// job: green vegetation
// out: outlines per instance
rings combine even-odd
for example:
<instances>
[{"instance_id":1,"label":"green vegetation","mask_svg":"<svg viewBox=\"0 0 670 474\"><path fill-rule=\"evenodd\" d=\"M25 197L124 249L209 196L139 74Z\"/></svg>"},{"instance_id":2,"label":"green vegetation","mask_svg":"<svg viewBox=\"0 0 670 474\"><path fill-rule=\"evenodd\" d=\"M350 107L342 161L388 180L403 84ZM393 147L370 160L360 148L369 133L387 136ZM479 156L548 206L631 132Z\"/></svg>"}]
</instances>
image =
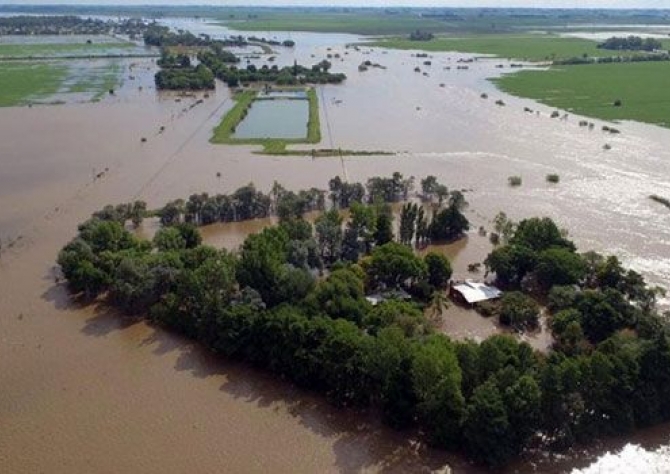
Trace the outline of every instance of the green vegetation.
<instances>
[{"instance_id":1,"label":"green vegetation","mask_svg":"<svg viewBox=\"0 0 670 474\"><path fill-rule=\"evenodd\" d=\"M72 293L84 302L94 300L193 339L221 357L247 362L323 395L339 407L369 408L391 427L416 433L434 447L462 451L478 462L498 468L517 457L528 447L563 449L580 442L670 420L670 327L654 310L658 290L648 288L639 274L621 267L616 257L604 257L592 252L581 255L550 218L531 218L516 224L508 243L494 250L485 265L514 290L503 297L500 308L501 320L520 330L536 324L539 308L532 295L538 292L547 298L556 345L548 355L509 335L497 335L480 342L456 342L435 331L422 310L440 300L452 271L446 259L429 254L425 259L394 239L386 201L404 199L413 181L395 172L391 178L371 178L366 185L330 180L330 198L335 208L320 215L314 226L301 216L311 209L325 209L325 193L314 190L292 193L276 183L268 196L249 185L228 196L193 195L186 201L174 201L159 212L163 226L152 242L140 240L124 228L125 220L143 211L143 203L105 208L79 227L79 235L62 249L57 260ZM238 221L266 214L276 208L281 223L248 237L237 253L203 246L196 225L227 215ZM364 296L369 293L412 294L413 302L390 297L373 307ZM337 209L343 203L351 207L346 223ZM450 208L462 201L453 192ZM547 286L535 288L538 274ZM326 268L326 277L314 277Z\"/></svg>"},{"instance_id":2,"label":"green vegetation","mask_svg":"<svg viewBox=\"0 0 670 474\"><path fill-rule=\"evenodd\" d=\"M0 69L0 107L21 105L47 97L57 92L68 74L68 69L65 65L41 63L37 64L19 62L21 63L5 63Z\"/></svg>"},{"instance_id":3,"label":"green vegetation","mask_svg":"<svg viewBox=\"0 0 670 474\"><path fill-rule=\"evenodd\" d=\"M663 43L657 39L651 38L642 39L640 36L629 36L627 37L612 37L597 46L602 49L624 51L628 50L633 51L647 51L649 52L663 48Z\"/></svg>"},{"instance_id":4,"label":"green vegetation","mask_svg":"<svg viewBox=\"0 0 670 474\"><path fill-rule=\"evenodd\" d=\"M98 100L118 85L121 68L116 60L107 60L104 64L86 65L82 66L63 62L25 62L21 61L4 63L0 71L0 106L16 106L34 103L50 103L50 96L57 94L71 94L86 95L88 100Z\"/></svg>"},{"instance_id":5,"label":"green vegetation","mask_svg":"<svg viewBox=\"0 0 670 474\"><path fill-rule=\"evenodd\" d=\"M134 18L116 21L106 21L69 15L54 15L36 16L38 15L0 17L0 35L24 35L28 36L51 35L94 35L123 34L128 35L132 38L142 33L146 27L143 21Z\"/></svg>"},{"instance_id":6,"label":"green vegetation","mask_svg":"<svg viewBox=\"0 0 670 474\"><path fill-rule=\"evenodd\" d=\"M66 56L70 57L77 56L85 57L92 56L104 56L116 50L134 48L136 44L128 42L104 42L88 44L84 42L80 43L59 43L19 44L0 44L0 58L6 59L11 58L51 57Z\"/></svg>"},{"instance_id":7,"label":"green vegetation","mask_svg":"<svg viewBox=\"0 0 670 474\"><path fill-rule=\"evenodd\" d=\"M608 120L633 120L665 126L670 125L670 121L666 112L670 106L670 90L660 78L668 76L670 72L670 62L640 62L608 64L564 66L553 67L547 71L523 71L493 80L502 90L517 96L531 98L550 106L559 108L583 115ZM618 100L622 103L618 107L613 104Z\"/></svg>"},{"instance_id":8,"label":"green vegetation","mask_svg":"<svg viewBox=\"0 0 670 474\"><path fill-rule=\"evenodd\" d=\"M370 46L377 46L391 49L418 50L436 52L454 51L478 54L488 54L506 58L533 61L549 61L579 57L599 57L635 54L633 52L619 51L614 51L598 48L598 43L590 40L575 38L569 38L552 35L528 34L492 34L488 35L453 37L440 36L428 41L418 42L403 38L384 39L364 44ZM668 48L670 41L663 44Z\"/></svg>"},{"instance_id":9,"label":"green vegetation","mask_svg":"<svg viewBox=\"0 0 670 474\"><path fill-rule=\"evenodd\" d=\"M508 184L513 187L517 187L522 185L522 178L519 176L512 176L508 177Z\"/></svg>"},{"instance_id":10,"label":"green vegetation","mask_svg":"<svg viewBox=\"0 0 670 474\"><path fill-rule=\"evenodd\" d=\"M192 67L190 59L187 55L172 55L164 53L158 63L161 69L155 76L155 81L157 89L162 90L192 90L215 89L215 79L213 74L209 68L202 64Z\"/></svg>"},{"instance_id":11,"label":"green vegetation","mask_svg":"<svg viewBox=\"0 0 670 474\"><path fill-rule=\"evenodd\" d=\"M560 176L557 174L548 174L546 177L546 181L549 183L556 184L560 182Z\"/></svg>"},{"instance_id":12,"label":"green vegetation","mask_svg":"<svg viewBox=\"0 0 670 474\"><path fill-rule=\"evenodd\" d=\"M216 76L230 87L236 87L241 84L246 85L254 83L275 84L282 86L293 86L303 84L339 84L346 80L346 75L341 73L331 73L330 69L332 65L329 61L324 60L308 68L294 62L294 66L286 66L280 69L277 65L270 66L264 65L259 68L255 64L250 64L245 68L238 68L234 63L238 61L236 57L227 51L217 49L217 50L201 52L198 56L199 61L210 69Z\"/></svg>"},{"instance_id":13,"label":"green vegetation","mask_svg":"<svg viewBox=\"0 0 670 474\"><path fill-rule=\"evenodd\" d=\"M273 155L293 155L298 154L302 156L310 152L285 150L288 144L317 143L321 141L319 110L317 93L313 87L306 92L309 103L309 113L307 127L307 135L305 139L295 139L297 140L264 138L258 139L239 139L234 137L235 129L246 116L250 107L257 98L258 92L254 90L246 90L236 93L234 97L236 104L223 118L221 122L215 129L211 142L218 144L256 144L263 145L263 153Z\"/></svg>"},{"instance_id":14,"label":"green vegetation","mask_svg":"<svg viewBox=\"0 0 670 474\"><path fill-rule=\"evenodd\" d=\"M214 134L211 140L212 143L225 144L233 143L233 135L236 127L245 117L248 110L257 96L257 91L251 90L246 90L235 93L234 97L235 103L233 107L223 118L220 124L214 130Z\"/></svg>"},{"instance_id":15,"label":"green vegetation","mask_svg":"<svg viewBox=\"0 0 670 474\"><path fill-rule=\"evenodd\" d=\"M236 16L226 19L222 18L222 24L231 28L246 31L296 31L346 33L368 35L408 34L418 30L429 32L443 31L445 25L437 20L422 18L416 15L401 14L389 15L381 14L377 11L340 13L334 12L286 12L275 11L258 13L244 17Z\"/></svg>"}]
</instances>

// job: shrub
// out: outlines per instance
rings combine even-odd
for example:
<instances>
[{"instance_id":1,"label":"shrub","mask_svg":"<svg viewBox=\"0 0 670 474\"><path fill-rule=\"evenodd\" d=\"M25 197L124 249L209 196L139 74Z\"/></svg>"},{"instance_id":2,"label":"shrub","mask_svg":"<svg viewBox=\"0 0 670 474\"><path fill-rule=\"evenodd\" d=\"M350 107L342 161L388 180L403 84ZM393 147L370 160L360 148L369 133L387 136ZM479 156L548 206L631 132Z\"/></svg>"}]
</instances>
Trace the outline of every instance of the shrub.
<instances>
[{"instance_id":1,"label":"shrub","mask_svg":"<svg viewBox=\"0 0 670 474\"><path fill-rule=\"evenodd\" d=\"M553 184L559 183L560 179L559 175L557 174L548 174L546 177L546 181L550 183L555 183Z\"/></svg>"},{"instance_id":2,"label":"shrub","mask_svg":"<svg viewBox=\"0 0 670 474\"><path fill-rule=\"evenodd\" d=\"M510 292L503 295L501 302L500 323L514 328L520 330L529 327L536 327L538 323L539 313L539 307L533 299L526 295L520 292Z\"/></svg>"},{"instance_id":3,"label":"shrub","mask_svg":"<svg viewBox=\"0 0 670 474\"><path fill-rule=\"evenodd\" d=\"M488 317L499 316L500 312L500 301L484 301L477 304L475 308L478 313L484 317Z\"/></svg>"},{"instance_id":4,"label":"shrub","mask_svg":"<svg viewBox=\"0 0 670 474\"><path fill-rule=\"evenodd\" d=\"M521 186L522 182L522 178L519 176L511 176L508 178L508 182L510 186L515 187Z\"/></svg>"}]
</instances>

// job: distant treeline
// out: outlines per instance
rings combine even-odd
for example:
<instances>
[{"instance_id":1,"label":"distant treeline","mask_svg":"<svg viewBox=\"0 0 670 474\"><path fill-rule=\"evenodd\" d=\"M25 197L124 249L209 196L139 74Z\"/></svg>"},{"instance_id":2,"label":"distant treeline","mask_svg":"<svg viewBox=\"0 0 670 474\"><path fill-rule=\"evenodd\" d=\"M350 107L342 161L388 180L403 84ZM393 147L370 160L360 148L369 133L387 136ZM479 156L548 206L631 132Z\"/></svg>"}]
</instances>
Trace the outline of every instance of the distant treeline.
<instances>
[{"instance_id":1,"label":"distant treeline","mask_svg":"<svg viewBox=\"0 0 670 474\"><path fill-rule=\"evenodd\" d=\"M20 16L0 17L0 35L71 35L75 34L84 35L124 34L134 38L143 34L148 27L143 21L136 19L127 19L118 21L83 18L76 16L67 16L56 15L52 16Z\"/></svg>"},{"instance_id":2,"label":"distant treeline","mask_svg":"<svg viewBox=\"0 0 670 474\"><path fill-rule=\"evenodd\" d=\"M652 38L648 38L644 39L638 36L631 36L625 37L612 37L601 43L597 47L601 49L624 51L644 51L651 52L657 50L663 49L663 45L659 40Z\"/></svg>"},{"instance_id":3,"label":"distant treeline","mask_svg":"<svg viewBox=\"0 0 670 474\"><path fill-rule=\"evenodd\" d=\"M209 35L203 34L197 36L187 31L180 30L176 32L171 30L169 27L156 24L152 24L144 34L144 41L146 45L164 48L174 46L197 47L210 47L217 45L221 47L230 46L245 46L249 43L241 36L234 36L224 40L218 40L212 39Z\"/></svg>"},{"instance_id":4,"label":"distant treeline","mask_svg":"<svg viewBox=\"0 0 670 474\"><path fill-rule=\"evenodd\" d=\"M296 43L292 40L287 40L282 42L253 36L246 38L240 35L236 35L230 36L225 39L214 39L209 35L206 34L194 35L190 32L182 30L174 31L167 26L163 26L153 23L146 30L144 34L144 40L147 45L159 47L183 46L188 47L242 47L247 46L252 43L260 43L275 46L294 47Z\"/></svg>"},{"instance_id":5,"label":"distant treeline","mask_svg":"<svg viewBox=\"0 0 670 474\"><path fill-rule=\"evenodd\" d=\"M645 54L626 56L587 57L589 56L576 57L565 59L555 60L551 63L554 65L575 65L598 64L623 63L646 62L651 62L670 61L670 54L664 53L660 53L656 54Z\"/></svg>"},{"instance_id":6,"label":"distant treeline","mask_svg":"<svg viewBox=\"0 0 670 474\"><path fill-rule=\"evenodd\" d=\"M656 290L648 288L640 274L623 268L615 257L579 253L551 219L528 218L516 224L500 216L495 221L504 242L486 259L486 266L508 290L501 301L501 321L516 327L540 313L534 295L547 304L555 346L547 355L508 335L495 335L482 342L456 342L436 332L425 306L434 308L439 316L452 272L449 260L439 253L417 256L411 247L395 240L387 199L403 199L412 182L397 174L390 178L372 178L367 185L331 180L330 202L351 205L346 223L337 209L322 212L313 225L300 217L303 210L325 206L325 193L313 190L293 193L276 184L267 196L250 185L221 200L249 218L282 207L280 224L249 236L235 254L203 245L195 223L204 222L205 215L220 216L221 207L197 194L166 222L151 241L140 240L124 228L125 219L142 215L143 203L106 208L79 227L79 235L62 249L57 260L73 294L86 298L102 298L109 305L196 340L216 354L263 368L304 388L321 393L338 406L369 408L395 429L410 429L434 447L463 451L478 462L498 467L521 455L528 447L564 449L574 444L670 420L670 344L668 324L655 311ZM436 180L425 178L421 190L444 195L445 190ZM387 299L374 306L364 296L369 292L388 294ZM448 207L457 208L459 197L448 192Z\"/></svg>"}]
</instances>

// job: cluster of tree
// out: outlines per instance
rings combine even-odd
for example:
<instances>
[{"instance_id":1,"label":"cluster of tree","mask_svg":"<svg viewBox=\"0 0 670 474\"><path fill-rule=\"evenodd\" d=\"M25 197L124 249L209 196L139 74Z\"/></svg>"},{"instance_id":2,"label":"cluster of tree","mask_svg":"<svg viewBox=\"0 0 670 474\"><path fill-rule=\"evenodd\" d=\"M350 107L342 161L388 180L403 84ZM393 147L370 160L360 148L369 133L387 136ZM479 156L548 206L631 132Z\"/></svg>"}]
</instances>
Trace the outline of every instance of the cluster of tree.
<instances>
[{"instance_id":1,"label":"cluster of tree","mask_svg":"<svg viewBox=\"0 0 670 474\"><path fill-rule=\"evenodd\" d=\"M195 35L188 31L181 30L173 31L168 27L153 23L146 30L143 36L145 44L149 46L154 46L162 48L174 46L195 47L210 47L217 45L221 47L230 46L246 46L248 43L241 37L232 37L225 40L216 40L205 34Z\"/></svg>"},{"instance_id":2,"label":"cluster of tree","mask_svg":"<svg viewBox=\"0 0 670 474\"><path fill-rule=\"evenodd\" d=\"M253 36L247 37L247 42L251 43L255 43L266 44L270 46L274 46L293 47L295 46L295 41L289 39L282 41L267 39L263 37L261 38Z\"/></svg>"},{"instance_id":3,"label":"cluster of tree","mask_svg":"<svg viewBox=\"0 0 670 474\"><path fill-rule=\"evenodd\" d=\"M548 356L509 336L494 336L481 343L455 342L435 332L422 307L435 295L443 295L452 273L448 259L432 252L422 258L411 249L409 231L400 226L400 243L393 240L393 217L388 203L403 199L412 187L399 173L389 178L373 178L364 186L331 179L330 196L315 189L293 193L276 184L267 196L249 185L228 196L193 195L187 202L175 201L157 212L164 225L151 242L139 240L124 228L125 221L146 212L143 202L105 208L79 227L79 235L60 252L58 262L72 292L90 298L101 297L125 313L143 316L155 323L195 339L217 354L249 362L323 394L339 406L374 407L388 425L398 429L415 428L435 447L465 451L475 460L494 466L505 464L532 444L547 442L558 449L605 434L618 433L670 419L670 331L655 310L656 291L648 288L639 274L622 268L616 258L580 253L550 219L527 219L515 225L503 215L495 220L502 244L485 261L501 282L519 289L503 296L500 320L520 330L535 323L539 309L527 291L544 291L556 344ZM248 237L236 254L204 246L196 225L227 219L240 220L272 214L280 215L280 224ZM401 289L414 296L414 302L389 299L373 306L365 297L367 293ZM445 193L444 210L463 208L461 193ZM301 217L307 210L324 209L329 197L334 209L322 213L312 225ZM431 178L422 180L422 196L428 196L442 185ZM337 209L349 207L346 223ZM402 211L414 214L412 205Z\"/></svg>"},{"instance_id":4,"label":"cluster of tree","mask_svg":"<svg viewBox=\"0 0 670 474\"><path fill-rule=\"evenodd\" d=\"M95 219L106 221L112 221L117 222L124 226L127 221L130 221L136 229L140 225L148 214L146 202L138 200L131 203L115 205L117 206L109 205L105 206L102 210L96 212L91 216Z\"/></svg>"},{"instance_id":5,"label":"cluster of tree","mask_svg":"<svg viewBox=\"0 0 670 474\"><path fill-rule=\"evenodd\" d=\"M211 70L203 64L192 66L189 56L183 54L175 55L164 53L158 63L161 68L161 70L155 74L155 83L158 90L202 90L215 88L215 77Z\"/></svg>"},{"instance_id":6,"label":"cluster of tree","mask_svg":"<svg viewBox=\"0 0 670 474\"><path fill-rule=\"evenodd\" d=\"M210 196L206 193L192 195L186 200L179 199L168 203L161 209L156 212L164 226L168 226L185 222L197 225L206 225L218 222L236 222L267 217L271 215L277 215L281 218L302 217L305 213L316 210L324 210L325 204L324 192L314 188L296 193L286 190L276 182L268 195L256 189L252 183L240 188L230 195L218 194L214 196Z\"/></svg>"},{"instance_id":7,"label":"cluster of tree","mask_svg":"<svg viewBox=\"0 0 670 474\"><path fill-rule=\"evenodd\" d=\"M409 38L412 41L429 41L435 38L433 33L419 30L417 30L410 33Z\"/></svg>"},{"instance_id":8,"label":"cluster of tree","mask_svg":"<svg viewBox=\"0 0 670 474\"><path fill-rule=\"evenodd\" d=\"M386 423L397 429L416 427L435 447L463 450L476 460L492 465L503 465L540 438L561 446L670 419L670 344L667 325L652 311L646 311L613 293L629 275L612 262L599 262L598 285L614 285L607 289L577 290L572 287L556 287L550 294L554 330L560 342L548 357L509 336L494 336L479 344L472 342L457 343L433 331L422 310L412 303L390 299L372 307L365 298L366 291L395 285L409 287L431 281L443 289L451 273L445 258L433 255L420 259L407 246L392 242L376 245L369 256L356 263L333 262L327 277L317 281L314 271L333 255L333 245L305 220L290 218L247 239L237 255L203 246L195 226L185 223L162 229L151 242L140 241L115 221L95 218L80 226L79 236L61 251L58 261L72 291L90 297L104 295L110 304L129 314L135 314L197 340L216 353L265 368L311 390L323 393L337 406L376 407ZM374 238L369 208L357 203L346 231L358 234L361 247ZM595 326L609 324L624 307L628 312L625 331L609 330L594 339L582 339L580 326L595 317L602 321ZM324 221L338 221L339 213L324 213ZM528 311L523 302L517 301L517 313Z\"/></svg>"},{"instance_id":9,"label":"cluster of tree","mask_svg":"<svg viewBox=\"0 0 670 474\"><path fill-rule=\"evenodd\" d=\"M657 54L641 54L626 56L616 56L594 57L584 56L565 59L554 60L552 65L576 65L599 64L622 63L647 62L651 62L670 61L670 54L664 53L659 53Z\"/></svg>"},{"instance_id":10,"label":"cluster of tree","mask_svg":"<svg viewBox=\"0 0 670 474\"><path fill-rule=\"evenodd\" d=\"M240 84L246 84L260 82L282 85L317 84L338 84L346 80L346 75L339 73L329 73L331 64L325 60L309 68L296 64L280 68L276 65L271 66L265 65L259 67L250 63L246 68L239 68L226 59L226 52L222 50L213 50L201 53L198 57L200 62L208 66L218 78L225 82L230 87L236 87Z\"/></svg>"},{"instance_id":11,"label":"cluster of tree","mask_svg":"<svg viewBox=\"0 0 670 474\"><path fill-rule=\"evenodd\" d=\"M393 212L385 204L406 201L413 189L414 178L404 178L402 174L396 172L390 178L372 177L365 183L347 183L336 177L329 181L329 194L316 188L297 192L289 191L276 182L268 194L258 190L251 183L228 195L210 196L206 193L191 195L189 199L172 201L154 214L160 217L162 225L172 225L183 222L206 225L216 222L233 222L266 217L275 215L282 219L302 219L307 212L326 210L327 197L334 212L325 214L317 220L317 229L323 229L323 245L329 246L328 259L332 262L340 259L355 262L361 254L369 253L373 243L382 244L395 240L393 229ZM425 206L409 203L403 207L400 217L400 234L398 240L405 245L426 246L429 242L457 240L469 229L469 222L461 212L467 204L462 193L445 191L449 201L440 198L427 213ZM342 231L343 221L336 210L349 208L351 212L350 228ZM429 177L427 181L434 182L437 189L447 189L435 181L435 177Z\"/></svg>"},{"instance_id":12,"label":"cluster of tree","mask_svg":"<svg viewBox=\"0 0 670 474\"><path fill-rule=\"evenodd\" d=\"M48 15L22 16L0 17L0 35L93 35L124 34L133 37L142 35L147 28L144 22L138 19L110 20L105 21L97 19L66 15Z\"/></svg>"},{"instance_id":13,"label":"cluster of tree","mask_svg":"<svg viewBox=\"0 0 670 474\"><path fill-rule=\"evenodd\" d=\"M625 37L610 37L602 43L599 43L597 47L601 49L623 51L645 51L649 52L657 50L663 49L663 44L659 40L652 38L648 38L644 39L638 36L631 36Z\"/></svg>"}]
</instances>

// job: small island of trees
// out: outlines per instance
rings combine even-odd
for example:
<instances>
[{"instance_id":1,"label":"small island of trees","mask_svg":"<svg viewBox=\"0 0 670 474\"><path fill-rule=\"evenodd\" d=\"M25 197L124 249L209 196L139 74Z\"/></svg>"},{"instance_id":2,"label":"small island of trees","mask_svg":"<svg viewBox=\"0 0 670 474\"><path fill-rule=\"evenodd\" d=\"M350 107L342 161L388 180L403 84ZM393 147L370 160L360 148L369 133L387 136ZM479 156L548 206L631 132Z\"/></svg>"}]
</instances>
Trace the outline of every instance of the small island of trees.
<instances>
[{"instance_id":1,"label":"small island of trees","mask_svg":"<svg viewBox=\"0 0 670 474\"><path fill-rule=\"evenodd\" d=\"M155 76L155 81L157 89L162 90L166 89L171 90L202 90L215 88L215 78L211 70L203 64L192 66L190 58L185 54L175 55L164 54L158 62L161 69Z\"/></svg>"},{"instance_id":2,"label":"small island of trees","mask_svg":"<svg viewBox=\"0 0 670 474\"><path fill-rule=\"evenodd\" d=\"M652 38L646 38L644 39L638 36L632 36L625 37L611 37L596 46L601 49L621 51L643 51L650 52L663 49L663 44L659 40Z\"/></svg>"},{"instance_id":3,"label":"small island of trees","mask_svg":"<svg viewBox=\"0 0 670 474\"><path fill-rule=\"evenodd\" d=\"M435 329L423 308L443 295L452 274L449 260L432 252L422 258L412 249L424 239L462 236L470 225L460 211L467 205L460 192L450 192L433 177L422 179L420 196L433 211L430 219L421 213L424 207L409 201L402 208L399 236L394 235L389 203L408 200L415 181L396 173L390 178L371 178L365 185L332 179L327 192L316 189L293 192L276 183L267 195L250 184L227 196L194 195L149 213L142 202L103 209L79 227L79 235L59 253L58 262L74 296L107 304L194 339L216 354L260 367L326 397L337 406L373 409L392 428L409 429L437 448L463 451L474 460L496 467L505 464L531 446L559 450L598 437L670 420L670 329L654 308L658 291L647 287L640 274L623 268L615 257L605 257L592 252L582 254L550 218L529 218L515 224L501 214L495 220L500 243L484 262L506 292L500 316L513 327L524 328L545 305L555 340L554 349L545 355L510 335L495 335L480 343L454 341ZM196 226L221 221L236 221L277 214L280 223L248 237L237 253L204 246ZM129 219L137 226L148 213L159 217L163 226L151 241L138 239L125 225ZM366 293L402 289L412 301L390 298L373 306L366 298ZM319 212L314 224L303 217L307 211ZM339 211L349 208L347 220Z\"/></svg>"},{"instance_id":4,"label":"small island of trees","mask_svg":"<svg viewBox=\"0 0 670 474\"><path fill-rule=\"evenodd\" d=\"M228 52L221 50L213 50L201 53L198 57L199 61L213 71L216 77L223 81L230 87L236 87L241 84L248 84L261 82L266 84L287 85L322 84L338 84L346 80L346 75L339 73L330 73L331 63L325 59L309 68L296 63L292 66L287 66L280 69L277 65L258 67L250 63L246 68L238 68L228 60Z\"/></svg>"},{"instance_id":5,"label":"small island of trees","mask_svg":"<svg viewBox=\"0 0 670 474\"><path fill-rule=\"evenodd\" d=\"M429 41L435 38L433 33L417 30L412 32L409 36L409 40L414 41Z\"/></svg>"},{"instance_id":6,"label":"small island of trees","mask_svg":"<svg viewBox=\"0 0 670 474\"><path fill-rule=\"evenodd\" d=\"M244 68L239 68L235 65L241 61L236 55L224 49L228 46L244 46L257 43L292 47L296 44L291 40L281 42L252 37L247 40L242 37L232 37L226 40L214 40L207 35L196 36L186 31L173 32L169 28L153 24L144 34L145 44L162 47L162 57L158 64L162 69L155 75L156 88L180 90L188 89L195 90L215 88L214 77L220 79L230 87L235 87L257 83L285 85L326 84L339 84L347 78L343 73L330 73L331 63L326 59L308 68L297 63L292 66L283 67L263 65L259 67L251 63ZM174 47L186 47L197 52L198 66L193 67L189 56L183 53L173 54Z\"/></svg>"}]
</instances>

